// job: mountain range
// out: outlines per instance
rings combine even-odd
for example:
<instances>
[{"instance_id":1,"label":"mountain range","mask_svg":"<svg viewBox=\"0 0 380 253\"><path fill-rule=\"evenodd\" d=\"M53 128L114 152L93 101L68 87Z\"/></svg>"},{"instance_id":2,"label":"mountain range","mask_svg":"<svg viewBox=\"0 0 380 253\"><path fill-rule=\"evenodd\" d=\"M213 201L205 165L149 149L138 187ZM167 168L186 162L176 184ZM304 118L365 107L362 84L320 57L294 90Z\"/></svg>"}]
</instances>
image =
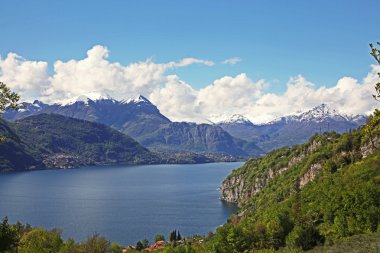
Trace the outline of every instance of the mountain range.
<instances>
[{"instance_id":1,"label":"mountain range","mask_svg":"<svg viewBox=\"0 0 380 253\"><path fill-rule=\"evenodd\" d=\"M341 113L325 104L322 104L307 111L282 117L268 123L259 125L255 125L248 119L242 115L235 115L216 124L235 137L253 142L266 152L285 146L291 146L297 144L301 144L307 141L313 134L333 131L339 133L349 132L350 130L355 129L366 123L366 116L362 115L356 115L352 116Z\"/></svg>"},{"instance_id":2,"label":"mountain range","mask_svg":"<svg viewBox=\"0 0 380 253\"><path fill-rule=\"evenodd\" d=\"M22 119L32 115L45 114L57 114L65 116L99 123L107 125L133 138L146 147L154 151L175 152L181 151L223 153L238 156L258 156L264 152L253 143L245 141L232 136L217 125L205 124L199 124L183 122L173 122L162 114L150 101L141 95L135 98L126 100L118 101L104 95L92 96L80 96L63 104L55 104L49 105L37 100L32 103L23 103L21 107L18 111L8 110L4 113L4 119L11 121Z\"/></svg>"},{"instance_id":3,"label":"mountain range","mask_svg":"<svg viewBox=\"0 0 380 253\"><path fill-rule=\"evenodd\" d=\"M146 98L141 95L131 99L118 101L105 94L90 93L86 95L76 97L61 104L46 104L37 100L32 103L23 103L19 111L8 110L3 114L4 119L11 121L25 118L32 115L45 114L57 114L107 125L119 131L128 135L150 150L164 152L176 152L181 151L223 153L241 157L258 156L279 147L288 146L305 142L315 133L321 133L327 131L346 132L365 123L365 116L360 115L350 116L340 113L324 104L305 112L286 116L265 124L255 124L242 115L235 115L224 121L212 124L200 124L185 122L173 122L159 111L157 107Z\"/></svg>"}]
</instances>

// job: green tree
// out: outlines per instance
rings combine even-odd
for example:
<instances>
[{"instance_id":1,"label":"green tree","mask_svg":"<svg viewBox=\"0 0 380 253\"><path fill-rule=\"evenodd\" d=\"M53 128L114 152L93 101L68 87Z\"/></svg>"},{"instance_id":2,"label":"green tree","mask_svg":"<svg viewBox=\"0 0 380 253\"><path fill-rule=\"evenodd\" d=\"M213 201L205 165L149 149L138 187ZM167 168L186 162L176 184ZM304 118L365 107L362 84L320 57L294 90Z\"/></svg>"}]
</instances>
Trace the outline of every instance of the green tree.
<instances>
[{"instance_id":1,"label":"green tree","mask_svg":"<svg viewBox=\"0 0 380 253\"><path fill-rule=\"evenodd\" d=\"M136 245L136 250L140 251L144 249L143 244L141 241L138 241Z\"/></svg>"},{"instance_id":2,"label":"green tree","mask_svg":"<svg viewBox=\"0 0 380 253\"><path fill-rule=\"evenodd\" d=\"M8 218L4 217L1 224L0 225L0 252L4 252L9 251L17 247L19 240L19 235L17 227L12 225L8 224Z\"/></svg>"},{"instance_id":3,"label":"green tree","mask_svg":"<svg viewBox=\"0 0 380 253\"><path fill-rule=\"evenodd\" d=\"M142 242L143 246L144 249L148 247L149 247L149 241L146 239L145 238Z\"/></svg>"},{"instance_id":4,"label":"green tree","mask_svg":"<svg viewBox=\"0 0 380 253\"><path fill-rule=\"evenodd\" d=\"M169 238L170 242L175 241L176 241L177 237L177 233L176 230L174 230L170 233Z\"/></svg>"},{"instance_id":5,"label":"green tree","mask_svg":"<svg viewBox=\"0 0 380 253\"><path fill-rule=\"evenodd\" d=\"M15 109L17 109L18 108L17 103L19 100L19 95L14 92L10 92L12 91L7 87L5 83L1 82L0 83L0 112L4 111L5 109L9 107ZM0 142L5 141L5 137L1 136L0 137Z\"/></svg>"},{"instance_id":6,"label":"green tree","mask_svg":"<svg viewBox=\"0 0 380 253\"><path fill-rule=\"evenodd\" d=\"M122 247L117 243L112 243L111 248L113 253L122 253Z\"/></svg>"},{"instance_id":7,"label":"green tree","mask_svg":"<svg viewBox=\"0 0 380 253\"><path fill-rule=\"evenodd\" d=\"M4 111L4 110L9 107L11 108L16 109L18 108L17 103L18 102L20 97L19 96L17 93L13 92L9 89L5 83L1 82L0 83L0 111Z\"/></svg>"},{"instance_id":8,"label":"green tree","mask_svg":"<svg viewBox=\"0 0 380 253\"><path fill-rule=\"evenodd\" d=\"M155 242L160 241L165 241L165 238L163 234L156 234L154 237Z\"/></svg>"},{"instance_id":9,"label":"green tree","mask_svg":"<svg viewBox=\"0 0 380 253\"><path fill-rule=\"evenodd\" d=\"M60 253L82 253L83 251L81 246L77 244L76 244L74 240L70 238L65 242L63 244L59 252Z\"/></svg>"},{"instance_id":10,"label":"green tree","mask_svg":"<svg viewBox=\"0 0 380 253\"><path fill-rule=\"evenodd\" d=\"M100 234L94 234L94 235L90 237L83 243L84 251L87 253L112 253L111 245L109 239L108 241L105 237L98 235Z\"/></svg>"},{"instance_id":11,"label":"green tree","mask_svg":"<svg viewBox=\"0 0 380 253\"><path fill-rule=\"evenodd\" d=\"M178 231L176 239L178 241L182 240L182 238L180 232Z\"/></svg>"},{"instance_id":12,"label":"green tree","mask_svg":"<svg viewBox=\"0 0 380 253\"><path fill-rule=\"evenodd\" d=\"M372 43L370 45L371 49L371 53L370 53L379 64L380 64L380 49L375 47ZM376 100L380 101L380 82L379 82L375 84L375 86L376 94L373 94L373 96ZM375 43L379 46L380 46L380 42ZM380 78L380 73L378 73L378 74Z\"/></svg>"},{"instance_id":13,"label":"green tree","mask_svg":"<svg viewBox=\"0 0 380 253\"><path fill-rule=\"evenodd\" d=\"M55 229L48 231L44 229L40 228L35 228L21 237L19 249L19 253L54 253L59 252L63 242L61 238L61 234L59 230Z\"/></svg>"}]
</instances>

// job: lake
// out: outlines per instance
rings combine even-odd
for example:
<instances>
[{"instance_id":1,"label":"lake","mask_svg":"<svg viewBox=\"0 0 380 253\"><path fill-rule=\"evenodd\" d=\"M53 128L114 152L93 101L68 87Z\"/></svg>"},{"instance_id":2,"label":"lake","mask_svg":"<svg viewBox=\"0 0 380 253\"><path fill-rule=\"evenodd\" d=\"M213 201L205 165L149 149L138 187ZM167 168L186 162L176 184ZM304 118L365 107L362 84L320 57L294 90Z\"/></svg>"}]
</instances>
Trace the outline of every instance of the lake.
<instances>
[{"instance_id":1,"label":"lake","mask_svg":"<svg viewBox=\"0 0 380 253\"><path fill-rule=\"evenodd\" d=\"M206 234L226 222L227 218L237 210L236 206L227 204L219 200L219 194L218 188L225 177L234 169L239 167L244 163L212 163L208 164L184 165L103 166L85 167L79 169L61 170L46 170L18 173L0 174L0 219L7 215L11 223L18 221L45 228L61 228L64 239L71 237L80 242L96 232L108 238L113 242L118 242L124 245L130 244L134 245L139 240L146 238L151 242L155 233L162 233L167 238L170 231L176 229L180 231L182 235Z\"/></svg>"}]
</instances>

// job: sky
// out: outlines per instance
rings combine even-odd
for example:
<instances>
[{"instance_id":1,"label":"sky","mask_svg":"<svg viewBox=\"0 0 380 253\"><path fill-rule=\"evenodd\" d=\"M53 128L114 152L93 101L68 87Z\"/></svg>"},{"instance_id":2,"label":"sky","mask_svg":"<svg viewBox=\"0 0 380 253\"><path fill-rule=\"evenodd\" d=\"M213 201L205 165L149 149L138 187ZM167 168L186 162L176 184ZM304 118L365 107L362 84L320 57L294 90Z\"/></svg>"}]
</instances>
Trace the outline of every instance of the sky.
<instances>
[{"instance_id":1,"label":"sky","mask_svg":"<svg viewBox=\"0 0 380 253\"><path fill-rule=\"evenodd\" d=\"M3 0L0 4L0 79L21 95L23 100L31 101L37 99L50 103L63 102L70 98L92 92L106 93L117 99L127 99L140 93L150 99L171 120L201 122L209 120L215 121L236 114L242 114L259 124L293 112L308 109L325 102L338 110L348 114L369 113L379 105L371 98L378 68L369 54L369 43L380 41L378 10L380 6L380 1L370 0L353 1L349 0L317 1L195 0L190 1L178 0L78 1L33 1Z\"/></svg>"}]
</instances>

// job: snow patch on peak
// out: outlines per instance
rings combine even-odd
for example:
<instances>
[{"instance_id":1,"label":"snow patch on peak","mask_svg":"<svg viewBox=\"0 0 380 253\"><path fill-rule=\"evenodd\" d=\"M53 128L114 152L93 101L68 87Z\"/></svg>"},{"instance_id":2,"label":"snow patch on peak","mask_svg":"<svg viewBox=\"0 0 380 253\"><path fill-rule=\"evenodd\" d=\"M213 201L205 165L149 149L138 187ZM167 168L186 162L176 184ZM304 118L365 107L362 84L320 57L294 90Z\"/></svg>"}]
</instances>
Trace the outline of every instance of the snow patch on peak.
<instances>
[{"instance_id":1,"label":"snow patch on peak","mask_svg":"<svg viewBox=\"0 0 380 253\"><path fill-rule=\"evenodd\" d=\"M122 103L127 104L140 104L138 103L152 104L147 98L142 95L138 95L134 98L131 98L127 100L123 100Z\"/></svg>"},{"instance_id":2,"label":"snow patch on peak","mask_svg":"<svg viewBox=\"0 0 380 253\"><path fill-rule=\"evenodd\" d=\"M337 121L345 121L350 120L348 116L344 114L339 112L326 104L322 104L320 105L315 107L305 112L299 113L301 112L294 113L286 117L286 121L311 122L309 121L318 122L322 122L326 120L327 119L331 119Z\"/></svg>"},{"instance_id":3,"label":"snow patch on peak","mask_svg":"<svg viewBox=\"0 0 380 253\"><path fill-rule=\"evenodd\" d=\"M232 116L220 115L219 117L215 117L217 120L214 121L218 123L216 124L220 124L239 125L253 125L253 123L246 117L240 114L233 114Z\"/></svg>"},{"instance_id":4,"label":"snow patch on peak","mask_svg":"<svg viewBox=\"0 0 380 253\"><path fill-rule=\"evenodd\" d=\"M94 101L108 100L115 101L111 96L106 93L100 92L91 92L86 94L70 98L71 99L68 99L61 104L63 106L70 105L74 104L78 102L83 103L86 105L88 105L89 101L91 101L96 102Z\"/></svg>"}]
</instances>

